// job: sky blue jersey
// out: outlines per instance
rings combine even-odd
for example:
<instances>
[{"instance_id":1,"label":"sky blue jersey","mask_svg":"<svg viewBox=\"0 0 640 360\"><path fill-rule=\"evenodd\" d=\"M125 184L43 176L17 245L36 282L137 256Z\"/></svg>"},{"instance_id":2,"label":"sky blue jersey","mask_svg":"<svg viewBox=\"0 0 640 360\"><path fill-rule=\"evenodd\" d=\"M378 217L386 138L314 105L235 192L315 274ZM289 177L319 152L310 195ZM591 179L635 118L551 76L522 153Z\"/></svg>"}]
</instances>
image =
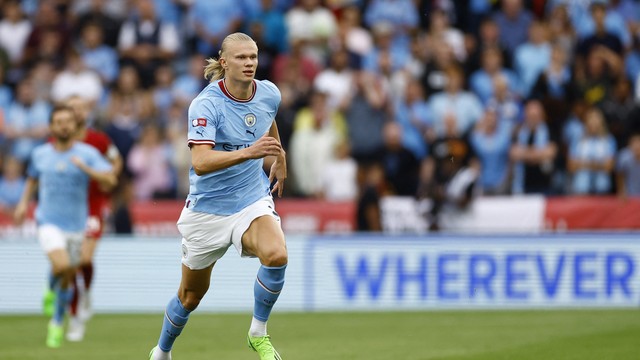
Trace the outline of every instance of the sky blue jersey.
<instances>
[{"instance_id":1,"label":"sky blue jersey","mask_svg":"<svg viewBox=\"0 0 640 360\"><path fill-rule=\"evenodd\" d=\"M192 102L188 112L188 146L203 144L213 146L215 151L236 151L250 146L269 131L278 110L281 98L280 92L274 84L266 80L253 82L253 94L249 99L241 100L234 97L227 91L224 80L211 82ZM263 197L270 195L270 184L263 170L263 159L252 159L230 167L200 176L195 174L192 166L190 170L190 192L187 198L186 206L195 211L219 215L229 215L239 211Z\"/></svg>"},{"instance_id":2,"label":"sky blue jersey","mask_svg":"<svg viewBox=\"0 0 640 360\"><path fill-rule=\"evenodd\" d=\"M109 163L95 148L83 143L74 143L69 150L63 152L57 151L51 143L46 143L35 148L31 155L31 161L27 172L28 176L39 181L38 200L35 216L38 225L49 224L57 226L63 231L76 232L85 230L88 213L87 195L88 191L89 176L70 161L74 157L78 157L89 167L98 171L108 171L112 168Z\"/></svg>"}]
</instances>

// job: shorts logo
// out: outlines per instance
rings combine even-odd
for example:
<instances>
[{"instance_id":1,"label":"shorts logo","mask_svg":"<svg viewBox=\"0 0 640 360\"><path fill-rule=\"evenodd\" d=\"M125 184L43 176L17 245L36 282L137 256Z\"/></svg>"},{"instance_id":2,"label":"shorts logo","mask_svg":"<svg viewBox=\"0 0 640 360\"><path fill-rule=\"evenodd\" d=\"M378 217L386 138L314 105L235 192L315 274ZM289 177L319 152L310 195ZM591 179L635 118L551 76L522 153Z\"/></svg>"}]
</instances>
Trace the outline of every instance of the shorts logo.
<instances>
[{"instance_id":1,"label":"shorts logo","mask_svg":"<svg viewBox=\"0 0 640 360\"><path fill-rule=\"evenodd\" d=\"M186 245L183 244L182 247L182 257L186 259L188 254L188 250L186 246Z\"/></svg>"},{"instance_id":2,"label":"shorts logo","mask_svg":"<svg viewBox=\"0 0 640 360\"><path fill-rule=\"evenodd\" d=\"M255 125L256 121L256 117L254 114L250 113L244 116L244 121L246 126L251 127L252 127Z\"/></svg>"},{"instance_id":3,"label":"shorts logo","mask_svg":"<svg viewBox=\"0 0 640 360\"><path fill-rule=\"evenodd\" d=\"M192 123L192 127L202 126L206 126L207 124L207 119L205 118L196 118L198 119L194 119L190 122Z\"/></svg>"}]
</instances>

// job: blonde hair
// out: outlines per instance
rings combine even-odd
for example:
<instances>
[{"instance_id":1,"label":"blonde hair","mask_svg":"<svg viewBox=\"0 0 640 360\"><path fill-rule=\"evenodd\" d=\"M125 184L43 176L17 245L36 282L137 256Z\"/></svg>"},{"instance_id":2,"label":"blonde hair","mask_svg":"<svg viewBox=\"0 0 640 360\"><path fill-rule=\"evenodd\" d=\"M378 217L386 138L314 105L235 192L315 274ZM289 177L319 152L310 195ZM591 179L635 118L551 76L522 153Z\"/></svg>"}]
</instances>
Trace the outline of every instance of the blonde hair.
<instances>
[{"instance_id":1,"label":"blonde hair","mask_svg":"<svg viewBox=\"0 0 640 360\"><path fill-rule=\"evenodd\" d=\"M218 58L214 58L214 57L207 59L207 64L204 69L204 77L211 82L215 80L221 79L225 77L225 70L220 63L220 59L224 56L228 43L232 42L241 41L250 41L255 42L250 36L244 33L238 32L227 35L221 43L221 48L218 53Z\"/></svg>"}]
</instances>

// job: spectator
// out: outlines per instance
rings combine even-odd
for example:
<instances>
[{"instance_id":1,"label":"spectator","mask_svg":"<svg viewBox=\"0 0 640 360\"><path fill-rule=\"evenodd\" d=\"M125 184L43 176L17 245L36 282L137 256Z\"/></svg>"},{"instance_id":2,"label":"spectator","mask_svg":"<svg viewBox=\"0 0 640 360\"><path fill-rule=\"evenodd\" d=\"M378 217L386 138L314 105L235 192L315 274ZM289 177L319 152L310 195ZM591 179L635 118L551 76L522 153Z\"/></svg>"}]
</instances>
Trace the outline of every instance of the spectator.
<instances>
[{"instance_id":1,"label":"spectator","mask_svg":"<svg viewBox=\"0 0 640 360\"><path fill-rule=\"evenodd\" d=\"M420 82L416 79L410 79L406 87L404 99L396 99L394 102L394 117L402 129L402 143L404 147L411 151L415 158L421 160L427 155L426 142L426 134L431 125L432 120L429 113L429 108L424 95L424 91Z\"/></svg>"},{"instance_id":2,"label":"spectator","mask_svg":"<svg viewBox=\"0 0 640 360\"><path fill-rule=\"evenodd\" d=\"M594 28L593 32L588 36L583 37L581 41L579 42L577 52L580 57L583 58L591 51L593 47L604 46L617 54L622 55L624 47L619 37L608 30L605 24L606 10L606 6L604 3L594 2L591 6L591 11Z\"/></svg>"},{"instance_id":3,"label":"spectator","mask_svg":"<svg viewBox=\"0 0 640 360\"><path fill-rule=\"evenodd\" d=\"M369 31L362 27L360 10L356 5L351 5L343 8L340 13L337 26L337 33L328 41L332 49L336 49L345 48L350 53L358 56L358 62L373 49L373 37Z\"/></svg>"},{"instance_id":4,"label":"spectator","mask_svg":"<svg viewBox=\"0 0 640 360\"><path fill-rule=\"evenodd\" d=\"M5 79L5 74L6 70L0 65L0 111L5 115L13 99L13 93L11 88L6 84Z\"/></svg>"},{"instance_id":5,"label":"spectator","mask_svg":"<svg viewBox=\"0 0 640 360\"><path fill-rule=\"evenodd\" d=\"M447 83L447 77L445 73L446 69L456 63L453 52L449 46L441 42L435 42L426 47L429 47L431 53L427 59L422 77L420 78L427 97L444 90Z\"/></svg>"},{"instance_id":6,"label":"spectator","mask_svg":"<svg viewBox=\"0 0 640 360\"><path fill-rule=\"evenodd\" d=\"M536 100L531 100L526 105L524 111L524 122L516 133L515 141L510 150L510 158L514 163L512 189L513 194L549 193L551 189L551 177L553 169L553 163L557 153L557 145L551 140L548 128L545 122L545 114L542 104Z\"/></svg>"},{"instance_id":7,"label":"spectator","mask_svg":"<svg viewBox=\"0 0 640 360\"><path fill-rule=\"evenodd\" d=\"M8 156L4 160L2 168L2 175L0 178L0 213L4 213L6 215L12 216L15 206L19 203L21 195L25 186L26 179L23 173L23 164L16 158Z\"/></svg>"},{"instance_id":8,"label":"spectator","mask_svg":"<svg viewBox=\"0 0 640 360\"><path fill-rule=\"evenodd\" d=\"M179 39L177 31L173 24L160 21L156 16L155 7L152 0L136 0L137 15L123 24L118 41L118 48L124 64L133 65L139 73L141 84L144 88L149 88L153 83L155 71L157 67L174 59L179 47Z\"/></svg>"},{"instance_id":9,"label":"spectator","mask_svg":"<svg viewBox=\"0 0 640 360\"><path fill-rule=\"evenodd\" d=\"M320 0L301 0L291 9L286 13L285 18L288 29L288 34L290 41L295 40L301 40L304 54L314 60L318 65L322 65L328 57L328 40L336 34L337 30L336 18L330 11L321 4Z\"/></svg>"},{"instance_id":10,"label":"spectator","mask_svg":"<svg viewBox=\"0 0 640 360\"><path fill-rule=\"evenodd\" d=\"M467 52L465 46L464 36L460 30L453 27L449 24L449 18L446 12L440 8L434 8L430 14L430 24L426 34L431 42L441 42L449 46L457 61L464 63L467 57Z\"/></svg>"},{"instance_id":11,"label":"spectator","mask_svg":"<svg viewBox=\"0 0 640 360\"><path fill-rule=\"evenodd\" d=\"M548 66L551 59L551 47L548 41L546 27L544 23L538 21L534 21L529 28L529 41L520 45L515 50L513 60L514 68L518 74L522 83L522 93L525 97L529 96L530 92L536 81L540 73L544 71Z\"/></svg>"},{"instance_id":12,"label":"spectator","mask_svg":"<svg viewBox=\"0 0 640 360\"><path fill-rule=\"evenodd\" d=\"M11 104L6 115L6 120L4 134L10 145L10 154L23 163L28 160L32 150L38 145L43 142L48 133L49 117L50 108L49 104L41 100L37 100L33 83L30 78L26 78L17 84L16 93L16 98Z\"/></svg>"},{"instance_id":13,"label":"spectator","mask_svg":"<svg viewBox=\"0 0 640 360\"><path fill-rule=\"evenodd\" d=\"M480 165L466 136L461 131L454 114L450 113L445 116L444 122L444 132L431 143L428 157L420 164L418 198L427 198L432 200L432 206L428 213L430 229L436 231L440 229L439 215L444 207L449 205L456 209L464 209L470 204L475 195L477 179L480 173Z\"/></svg>"},{"instance_id":14,"label":"spectator","mask_svg":"<svg viewBox=\"0 0 640 360\"><path fill-rule=\"evenodd\" d=\"M463 90L462 86L464 81L462 70L456 66L450 66L446 71L446 86L444 91L434 94L430 99L430 112L433 117L433 127L436 136L443 136L445 133L445 118L451 113L455 119L460 133L465 133L473 127L473 126L482 115L483 109L481 103L475 94Z\"/></svg>"},{"instance_id":15,"label":"spectator","mask_svg":"<svg viewBox=\"0 0 640 360\"><path fill-rule=\"evenodd\" d=\"M502 0L500 10L494 14L493 18L499 28L500 40L501 44L510 54L514 54L517 48L527 41L527 33L530 32L530 27L534 21L531 13L523 7L523 0Z\"/></svg>"},{"instance_id":16,"label":"spectator","mask_svg":"<svg viewBox=\"0 0 640 360\"><path fill-rule=\"evenodd\" d=\"M553 42L562 47L567 57L569 62L571 62L576 44L577 40L577 37L569 16L568 9L566 4L559 4L554 6L549 16L548 15L549 23L548 21L550 35L550 39L553 39Z\"/></svg>"},{"instance_id":17,"label":"spectator","mask_svg":"<svg viewBox=\"0 0 640 360\"><path fill-rule=\"evenodd\" d=\"M150 93L140 87L138 75L135 69L130 66L125 66L121 70L115 87L109 95L107 102L106 115L107 123L105 127L105 131L110 137L124 159L127 159L130 151L141 130L141 124L147 120L151 119L154 114L153 100Z\"/></svg>"},{"instance_id":18,"label":"spectator","mask_svg":"<svg viewBox=\"0 0 640 360\"><path fill-rule=\"evenodd\" d=\"M383 145L382 133L383 126L389 115L389 106L390 102L387 94L382 87L380 78L364 71L358 71L354 77L354 89L347 95L346 102L345 114L348 130L349 141L351 148L351 156L360 164L376 160L375 157Z\"/></svg>"},{"instance_id":19,"label":"spectator","mask_svg":"<svg viewBox=\"0 0 640 360\"><path fill-rule=\"evenodd\" d=\"M303 47L303 41L294 39L291 43L291 49L289 53L281 54L274 60L273 68L271 77L275 83L279 85L285 83L293 89L296 95L300 97L302 102L305 102L312 88L314 80L317 75L321 70L320 66L316 64L314 60L305 54Z\"/></svg>"},{"instance_id":20,"label":"spectator","mask_svg":"<svg viewBox=\"0 0 640 360\"><path fill-rule=\"evenodd\" d=\"M571 192L575 194L605 194L610 193L612 189L611 178L615 163L616 144L614 139L609 133L606 127L604 117L600 110L593 108L586 113L585 134L581 139L574 143L569 152L568 170L572 175L572 181Z\"/></svg>"},{"instance_id":21,"label":"spectator","mask_svg":"<svg viewBox=\"0 0 640 360\"><path fill-rule=\"evenodd\" d=\"M598 46L593 48L587 56L584 65L578 62L575 69L576 89L576 96L580 97L591 105L599 105L604 101L610 97L612 87L618 77L623 73L622 62L619 56L609 49L603 46Z\"/></svg>"},{"instance_id":22,"label":"spectator","mask_svg":"<svg viewBox=\"0 0 640 360\"><path fill-rule=\"evenodd\" d=\"M262 29L262 35L263 46L259 49L272 49L279 54L287 51L289 43L288 40L288 30L283 12L278 10L275 5L273 0L260 0L261 9L254 18L250 19L252 24L259 24Z\"/></svg>"},{"instance_id":23,"label":"spectator","mask_svg":"<svg viewBox=\"0 0 640 360\"><path fill-rule=\"evenodd\" d=\"M634 122L637 123L639 109L633 97L631 81L623 77L619 77L614 84L610 97L604 100L601 107L606 120L606 126L614 137L620 149L627 143L629 133L631 133Z\"/></svg>"},{"instance_id":24,"label":"spectator","mask_svg":"<svg viewBox=\"0 0 640 360\"><path fill-rule=\"evenodd\" d=\"M417 194L419 161L410 150L402 145L403 131L401 125L394 121L387 121L383 129L383 147L380 157L384 172L385 179L391 194L403 196L414 196Z\"/></svg>"},{"instance_id":25,"label":"spectator","mask_svg":"<svg viewBox=\"0 0 640 360\"><path fill-rule=\"evenodd\" d=\"M512 54L506 50L500 41L500 30L496 23L492 18L488 17L481 21L477 39L473 39L473 41L469 41L470 49L469 55L465 64L465 73L470 74L477 70L481 67L482 55L486 48L496 48L500 51L504 66L511 69L511 60Z\"/></svg>"},{"instance_id":26,"label":"spectator","mask_svg":"<svg viewBox=\"0 0 640 360\"><path fill-rule=\"evenodd\" d=\"M174 80L175 76L173 68L168 65L161 65L156 69L154 85L150 91L153 100L153 104L158 115L159 124L164 125L168 123L169 109L175 104L174 88Z\"/></svg>"},{"instance_id":27,"label":"spectator","mask_svg":"<svg viewBox=\"0 0 640 360\"><path fill-rule=\"evenodd\" d=\"M506 195L509 191L509 150L511 145L512 123L499 119L496 111L492 109L485 110L483 118L476 125L470 137L470 142L474 151L477 155L480 162L480 168L481 170L479 182L484 195Z\"/></svg>"},{"instance_id":28,"label":"spectator","mask_svg":"<svg viewBox=\"0 0 640 360\"><path fill-rule=\"evenodd\" d=\"M187 71L176 78L173 84L173 95L176 101L178 101L182 106L187 107L193 98L195 98L206 85L205 80L202 75L202 70L206 64L206 62L203 56L198 54L193 54L187 61Z\"/></svg>"},{"instance_id":29,"label":"spectator","mask_svg":"<svg viewBox=\"0 0 640 360\"><path fill-rule=\"evenodd\" d=\"M409 45L409 35L418 28L419 22L417 7L414 1L410 0L371 0L366 7L363 15L365 24L370 28L374 28L377 24L387 24L392 29L391 40L391 52L395 54L401 51L407 52Z\"/></svg>"},{"instance_id":30,"label":"spectator","mask_svg":"<svg viewBox=\"0 0 640 360\"><path fill-rule=\"evenodd\" d=\"M379 68L379 62L380 54L394 54L391 58L391 66L393 71L405 68L405 67L410 59L411 54L408 42L402 46L394 45L393 40L393 27L387 23L378 23L373 26L372 31L374 42L374 48L362 58L361 68L367 71L374 72L380 72Z\"/></svg>"},{"instance_id":31,"label":"spectator","mask_svg":"<svg viewBox=\"0 0 640 360\"><path fill-rule=\"evenodd\" d=\"M67 67L54 78L51 90L51 99L55 102L62 102L73 96L77 96L91 102L92 106L99 102L103 94L103 85L101 80L97 73L92 70L87 68L81 56L75 49L70 49L67 55Z\"/></svg>"},{"instance_id":32,"label":"spectator","mask_svg":"<svg viewBox=\"0 0 640 360\"><path fill-rule=\"evenodd\" d=\"M174 103L168 110L166 132L167 136L167 140L171 148L171 162L174 174L177 174L176 179L176 189L177 197L181 199L186 197L189 191L190 183L189 177L181 175L188 174L191 167L191 155L190 148L185 145L185 140L188 136L187 129L185 125L185 119L187 116L187 109L178 103Z\"/></svg>"},{"instance_id":33,"label":"spectator","mask_svg":"<svg viewBox=\"0 0 640 360\"><path fill-rule=\"evenodd\" d=\"M512 71L503 67L502 53L499 48L493 48L484 48L482 56L482 67L471 75L470 79L470 88L478 97L482 103L486 104L494 96L493 79L498 73L506 80L509 92L519 96L520 88L518 76Z\"/></svg>"},{"instance_id":34,"label":"spectator","mask_svg":"<svg viewBox=\"0 0 640 360\"><path fill-rule=\"evenodd\" d=\"M170 165L169 149L162 136L160 127L149 124L142 128L140 137L138 141L132 148L127 159L127 165L133 176L134 195L137 200L145 200L175 197L175 190Z\"/></svg>"},{"instance_id":35,"label":"spectator","mask_svg":"<svg viewBox=\"0 0 640 360\"><path fill-rule=\"evenodd\" d=\"M20 6L20 1L14 0L4 2L2 9L3 18L0 22L0 45L7 53L10 63L14 66L19 66L23 58L25 45L32 30L31 22L24 16Z\"/></svg>"},{"instance_id":36,"label":"spectator","mask_svg":"<svg viewBox=\"0 0 640 360\"><path fill-rule=\"evenodd\" d=\"M623 198L630 197L640 197L640 133L635 133L629 137L629 141L628 146L621 151L618 156L617 167L617 187L618 195Z\"/></svg>"},{"instance_id":37,"label":"spectator","mask_svg":"<svg viewBox=\"0 0 640 360\"><path fill-rule=\"evenodd\" d=\"M593 0L593 1L581 3L588 4L590 10L584 12L581 18L574 22L575 28L580 39L585 39L597 32L598 22L602 23L607 32L612 34L619 39L625 48L629 47L631 43L631 36L624 19L620 14L614 11L608 11L608 0ZM579 4L580 2L575 2Z\"/></svg>"},{"instance_id":38,"label":"spectator","mask_svg":"<svg viewBox=\"0 0 640 360\"><path fill-rule=\"evenodd\" d=\"M502 74L498 74L492 78L494 92L494 96L487 102L487 108L496 111L496 113L500 122L506 122L510 124L512 129L521 123L522 119L521 120L522 105L520 100L509 88L507 79Z\"/></svg>"},{"instance_id":39,"label":"spectator","mask_svg":"<svg viewBox=\"0 0 640 360\"><path fill-rule=\"evenodd\" d=\"M103 40L104 36L103 29L96 23L88 23L83 27L79 43L78 50L85 65L90 69L96 72L100 77L104 85L108 86L114 82L117 77L119 70L119 62L118 55L114 48L105 44Z\"/></svg>"},{"instance_id":40,"label":"spectator","mask_svg":"<svg viewBox=\"0 0 640 360\"><path fill-rule=\"evenodd\" d=\"M192 6L190 7L188 17L191 21L195 31L196 41L196 52L201 54L206 57L213 56L217 57L220 45L225 36L239 30L241 26L243 17L242 9L236 0L194 0Z\"/></svg>"},{"instance_id":41,"label":"spectator","mask_svg":"<svg viewBox=\"0 0 640 360\"><path fill-rule=\"evenodd\" d=\"M41 1L38 5L38 10L30 33L24 49L24 55L22 63L28 66L36 62L40 59L48 59L53 62L59 67L64 63L64 56L70 44L71 36L71 29L65 21L63 15L55 6L55 2L45 1Z\"/></svg>"},{"instance_id":42,"label":"spectator","mask_svg":"<svg viewBox=\"0 0 640 360\"><path fill-rule=\"evenodd\" d=\"M299 195L314 197L320 196L322 175L326 166L334 156L334 150L337 144L346 138L346 125L344 119L338 112L329 109L327 95L319 92L312 93L309 107L301 109L296 116L290 145L291 171Z\"/></svg>"},{"instance_id":43,"label":"spectator","mask_svg":"<svg viewBox=\"0 0 640 360\"><path fill-rule=\"evenodd\" d=\"M74 7L73 11L77 14L77 19L74 34L82 34L84 27L90 24L96 24L102 29L105 36L104 39L105 44L113 48L117 47L121 24L119 20L127 10L120 9L125 7L124 1L86 0L82 5L80 1L74 1Z\"/></svg>"},{"instance_id":44,"label":"spectator","mask_svg":"<svg viewBox=\"0 0 640 360\"><path fill-rule=\"evenodd\" d=\"M321 71L315 79L313 86L315 91L324 93L328 96L327 100L330 111L344 109L345 105L345 100L349 92L352 91L353 72L349 65L349 55L345 48L334 51L331 55L330 63L330 67Z\"/></svg>"},{"instance_id":45,"label":"spectator","mask_svg":"<svg viewBox=\"0 0 640 360\"><path fill-rule=\"evenodd\" d=\"M379 163L373 162L360 167L358 171L359 194L357 200L356 218L357 228L358 232L378 232L382 231L382 226L380 206L380 199L382 195L387 195L383 168Z\"/></svg>"},{"instance_id":46,"label":"spectator","mask_svg":"<svg viewBox=\"0 0 640 360\"><path fill-rule=\"evenodd\" d=\"M358 166L356 162L350 155L350 147L346 140L336 144L334 151L334 156L330 158L321 175L320 188L320 197L325 200L330 201L354 201L357 196L357 186L356 179Z\"/></svg>"}]
</instances>

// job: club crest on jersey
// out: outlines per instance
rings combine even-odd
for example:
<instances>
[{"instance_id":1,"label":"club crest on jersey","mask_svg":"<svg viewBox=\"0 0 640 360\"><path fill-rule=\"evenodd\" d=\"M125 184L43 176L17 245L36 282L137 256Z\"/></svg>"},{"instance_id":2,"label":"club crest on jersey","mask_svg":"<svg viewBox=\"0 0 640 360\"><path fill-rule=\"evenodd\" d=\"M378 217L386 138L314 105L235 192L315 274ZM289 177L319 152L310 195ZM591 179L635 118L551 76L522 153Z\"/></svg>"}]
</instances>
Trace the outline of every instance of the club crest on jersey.
<instances>
[{"instance_id":1,"label":"club crest on jersey","mask_svg":"<svg viewBox=\"0 0 640 360\"><path fill-rule=\"evenodd\" d=\"M192 125L193 127L202 126L206 126L207 124L207 119L205 118L198 118L192 120Z\"/></svg>"},{"instance_id":2,"label":"club crest on jersey","mask_svg":"<svg viewBox=\"0 0 640 360\"><path fill-rule=\"evenodd\" d=\"M254 114L250 113L244 116L244 120L245 124L247 127L251 127L255 125L256 121L256 117Z\"/></svg>"}]
</instances>

